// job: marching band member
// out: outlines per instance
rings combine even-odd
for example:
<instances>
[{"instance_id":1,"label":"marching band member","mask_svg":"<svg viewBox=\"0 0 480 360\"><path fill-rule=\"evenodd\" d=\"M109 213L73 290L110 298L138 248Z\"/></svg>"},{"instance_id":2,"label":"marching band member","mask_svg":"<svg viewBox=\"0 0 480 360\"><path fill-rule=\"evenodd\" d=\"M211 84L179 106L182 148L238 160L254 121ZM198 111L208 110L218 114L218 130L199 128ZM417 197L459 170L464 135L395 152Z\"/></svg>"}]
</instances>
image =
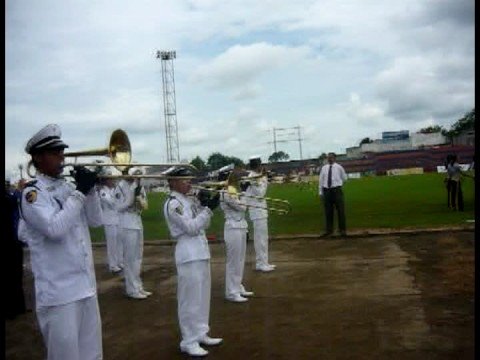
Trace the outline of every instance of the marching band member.
<instances>
[{"instance_id":1,"label":"marching band member","mask_svg":"<svg viewBox=\"0 0 480 360\"><path fill-rule=\"evenodd\" d=\"M274 270L276 266L268 263L268 213L266 201L263 199L250 198L249 205L253 205L248 208L250 220L253 222L254 236L254 245L256 256L256 270L264 272L269 272ZM262 176L261 159L259 156L254 156L249 159L249 166L251 170L248 176L253 179L244 183L246 194L255 197L264 197L267 191L268 184L268 180L266 176Z\"/></svg>"},{"instance_id":2,"label":"marching band member","mask_svg":"<svg viewBox=\"0 0 480 360\"><path fill-rule=\"evenodd\" d=\"M173 167L164 172L167 177L170 189L170 194L164 205L164 215L172 238L177 241L175 249L175 260L177 272L177 294L179 323L182 339L180 343L180 350L192 356L204 356L209 353L199 345L217 345L224 341L220 338L208 337L211 289L210 256L209 248L205 234L205 229L209 226L213 211L219 205L219 196L210 197L204 192L200 192L198 201L187 196L191 189L191 181L193 174L187 167Z\"/></svg>"},{"instance_id":3,"label":"marching band member","mask_svg":"<svg viewBox=\"0 0 480 360\"><path fill-rule=\"evenodd\" d=\"M221 207L225 215L224 237L226 252L225 295L227 300L234 302L244 302L248 301L247 297L253 296L253 292L246 291L242 283L244 269L246 249L246 234L248 225L245 219L246 205L241 198L241 194L237 194L238 177L234 171L230 171L220 172L218 181L227 181L232 186L228 186L227 191L222 193Z\"/></svg>"},{"instance_id":4,"label":"marching band member","mask_svg":"<svg viewBox=\"0 0 480 360\"><path fill-rule=\"evenodd\" d=\"M37 178L26 186L22 194L21 205L22 226L21 238L27 241L30 251L31 265L35 282L35 295L37 319L47 350L47 359L92 360L102 359L102 343L101 322L97 297L96 283L89 226L102 226L102 212L99 198L94 186L97 178L96 174L82 167L77 167L73 173L76 182L76 186L60 177L63 169L64 149L68 147L61 139L60 126L51 124L43 128L28 141L25 150L30 154L37 173Z\"/></svg>"},{"instance_id":5,"label":"marching band member","mask_svg":"<svg viewBox=\"0 0 480 360\"><path fill-rule=\"evenodd\" d=\"M118 239L118 230L119 218L117 208L117 200L115 196L115 184L114 180L110 178L101 179L101 186L99 189L99 195L101 200L101 204L103 212L104 228L107 250L107 261L109 269L112 273L117 273L121 271L124 265L123 262L123 244ZM102 175L112 175L111 170L105 168L101 171Z\"/></svg>"},{"instance_id":6,"label":"marching band member","mask_svg":"<svg viewBox=\"0 0 480 360\"><path fill-rule=\"evenodd\" d=\"M128 297L135 299L144 299L151 295L151 292L144 290L142 281L140 276L142 263L143 251L143 226L141 216L141 212L148 207L148 203L145 190L141 185L139 179L122 179L119 183L115 192L115 196L118 200L119 224L119 236L118 238L123 245L124 267L125 290ZM139 168L133 171L132 175L141 175L142 171Z\"/></svg>"}]
</instances>

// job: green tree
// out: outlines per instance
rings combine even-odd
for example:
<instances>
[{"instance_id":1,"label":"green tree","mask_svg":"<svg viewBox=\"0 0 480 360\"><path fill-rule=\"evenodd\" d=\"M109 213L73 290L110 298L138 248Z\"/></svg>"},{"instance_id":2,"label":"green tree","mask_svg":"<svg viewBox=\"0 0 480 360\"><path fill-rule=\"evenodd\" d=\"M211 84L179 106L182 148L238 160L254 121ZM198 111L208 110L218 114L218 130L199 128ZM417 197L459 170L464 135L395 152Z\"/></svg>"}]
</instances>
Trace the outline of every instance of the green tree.
<instances>
[{"instance_id":1,"label":"green tree","mask_svg":"<svg viewBox=\"0 0 480 360\"><path fill-rule=\"evenodd\" d=\"M271 154L268 159L269 162L275 162L285 160L285 161L289 159L289 155L286 153L282 151L278 151Z\"/></svg>"},{"instance_id":2,"label":"green tree","mask_svg":"<svg viewBox=\"0 0 480 360\"><path fill-rule=\"evenodd\" d=\"M453 138L459 135L464 131L473 130L475 127L475 107L470 112L466 113L463 117L457 120L451 127L448 131L444 129L442 131L442 135L446 136L451 143L453 140Z\"/></svg>"},{"instance_id":3,"label":"green tree","mask_svg":"<svg viewBox=\"0 0 480 360\"><path fill-rule=\"evenodd\" d=\"M442 132L442 130L444 130L442 126L438 125L433 125L435 126L429 126L425 128L423 128L418 131L418 133L427 134Z\"/></svg>"},{"instance_id":4,"label":"green tree","mask_svg":"<svg viewBox=\"0 0 480 360\"><path fill-rule=\"evenodd\" d=\"M196 167L199 171L203 171L207 169L207 165L203 159L202 160L200 156L196 156L190 163L192 165Z\"/></svg>"},{"instance_id":5,"label":"green tree","mask_svg":"<svg viewBox=\"0 0 480 360\"><path fill-rule=\"evenodd\" d=\"M224 155L218 152L216 152L211 154L208 158L207 163L209 170L216 170L224 166L228 165L232 163L237 167L244 167L245 165L243 161L237 157L229 156Z\"/></svg>"},{"instance_id":6,"label":"green tree","mask_svg":"<svg viewBox=\"0 0 480 360\"><path fill-rule=\"evenodd\" d=\"M367 143L371 143L374 141L372 140L368 137L363 138L360 142L359 145L360 147L363 144Z\"/></svg>"}]
</instances>

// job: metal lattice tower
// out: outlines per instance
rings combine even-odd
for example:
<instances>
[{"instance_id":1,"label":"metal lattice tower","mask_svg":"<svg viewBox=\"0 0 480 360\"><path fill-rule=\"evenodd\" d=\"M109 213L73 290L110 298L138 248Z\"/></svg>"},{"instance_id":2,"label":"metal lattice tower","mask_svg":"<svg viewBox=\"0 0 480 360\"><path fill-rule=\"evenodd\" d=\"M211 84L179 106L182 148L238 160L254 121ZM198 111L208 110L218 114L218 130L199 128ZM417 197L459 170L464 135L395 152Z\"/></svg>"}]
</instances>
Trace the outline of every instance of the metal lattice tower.
<instances>
[{"instance_id":1,"label":"metal lattice tower","mask_svg":"<svg viewBox=\"0 0 480 360\"><path fill-rule=\"evenodd\" d=\"M164 108L165 126L167 153L167 162L172 163L177 163L180 161L177 123L176 112L175 81L174 80L174 66L173 61L176 57L176 51L157 51L156 59L161 59L162 71L163 95Z\"/></svg>"}]
</instances>

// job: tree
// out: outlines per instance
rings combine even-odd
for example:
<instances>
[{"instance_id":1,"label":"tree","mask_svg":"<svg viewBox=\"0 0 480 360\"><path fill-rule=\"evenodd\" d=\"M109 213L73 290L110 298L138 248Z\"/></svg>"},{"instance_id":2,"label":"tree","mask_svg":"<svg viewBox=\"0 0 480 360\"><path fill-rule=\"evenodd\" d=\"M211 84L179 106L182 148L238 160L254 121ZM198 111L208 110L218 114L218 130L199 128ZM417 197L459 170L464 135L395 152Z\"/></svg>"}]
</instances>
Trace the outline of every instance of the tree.
<instances>
[{"instance_id":1,"label":"tree","mask_svg":"<svg viewBox=\"0 0 480 360\"><path fill-rule=\"evenodd\" d=\"M240 159L236 157L228 156L226 156L218 152L216 152L211 154L208 158L207 163L209 169L212 170L216 170L224 166L228 165L232 163L237 167L243 167L245 166L244 162Z\"/></svg>"},{"instance_id":2,"label":"tree","mask_svg":"<svg viewBox=\"0 0 480 360\"><path fill-rule=\"evenodd\" d=\"M273 153L269 156L268 161L271 162L275 162L285 160L285 161L289 159L289 155L286 153L282 151L278 151Z\"/></svg>"},{"instance_id":3,"label":"tree","mask_svg":"<svg viewBox=\"0 0 480 360\"><path fill-rule=\"evenodd\" d=\"M189 163L194 166L201 172L207 169L207 165L204 160L197 156Z\"/></svg>"},{"instance_id":4,"label":"tree","mask_svg":"<svg viewBox=\"0 0 480 360\"><path fill-rule=\"evenodd\" d=\"M429 126L425 128L420 129L418 132L419 133L425 134L438 133L443 131L444 130L442 126L438 125L433 125L435 126Z\"/></svg>"},{"instance_id":5,"label":"tree","mask_svg":"<svg viewBox=\"0 0 480 360\"><path fill-rule=\"evenodd\" d=\"M367 143L371 143L374 141L372 140L368 137L363 138L360 142L359 145L360 147L361 145L366 143L369 144Z\"/></svg>"},{"instance_id":6,"label":"tree","mask_svg":"<svg viewBox=\"0 0 480 360\"><path fill-rule=\"evenodd\" d=\"M454 123L448 131L443 129L441 134L449 138L450 142L452 142L453 138L459 135L464 131L473 130L475 127L475 107L469 112L467 113L461 118Z\"/></svg>"}]
</instances>

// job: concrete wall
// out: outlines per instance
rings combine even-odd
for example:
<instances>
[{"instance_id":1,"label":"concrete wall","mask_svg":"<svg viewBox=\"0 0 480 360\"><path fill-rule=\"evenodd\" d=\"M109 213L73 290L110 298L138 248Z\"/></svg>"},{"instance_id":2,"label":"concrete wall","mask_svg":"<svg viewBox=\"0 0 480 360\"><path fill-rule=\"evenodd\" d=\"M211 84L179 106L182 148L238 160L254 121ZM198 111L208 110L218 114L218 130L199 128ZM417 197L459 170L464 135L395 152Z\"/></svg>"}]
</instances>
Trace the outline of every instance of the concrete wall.
<instances>
[{"instance_id":1,"label":"concrete wall","mask_svg":"<svg viewBox=\"0 0 480 360\"><path fill-rule=\"evenodd\" d=\"M375 140L375 141L371 143L366 143L361 145L361 152L385 152L390 151L407 150L412 149L411 143L409 139L406 140L390 141Z\"/></svg>"},{"instance_id":2,"label":"concrete wall","mask_svg":"<svg viewBox=\"0 0 480 360\"><path fill-rule=\"evenodd\" d=\"M420 147L425 147L445 144L449 141L440 133L425 134L417 133L413 133L408 139L402 140L376 140L371 143L362 144L357 151L355 147L347 149L347 155L368 152L384 152L416 149Z\"/></svg>"},{"instance_id":3,"label":"concrete wall","mask_svg":"<svg viewBox=\"0 0 480 360\"><path fill-rule=\"evenodd\" d=\"M410 138L412 147L417 148L421 146L431 146L444 144L448 143L448 141L445 136L444 136L440 133L423 134L421 133L413 133Z\"/></svg>"}]
</instances>

